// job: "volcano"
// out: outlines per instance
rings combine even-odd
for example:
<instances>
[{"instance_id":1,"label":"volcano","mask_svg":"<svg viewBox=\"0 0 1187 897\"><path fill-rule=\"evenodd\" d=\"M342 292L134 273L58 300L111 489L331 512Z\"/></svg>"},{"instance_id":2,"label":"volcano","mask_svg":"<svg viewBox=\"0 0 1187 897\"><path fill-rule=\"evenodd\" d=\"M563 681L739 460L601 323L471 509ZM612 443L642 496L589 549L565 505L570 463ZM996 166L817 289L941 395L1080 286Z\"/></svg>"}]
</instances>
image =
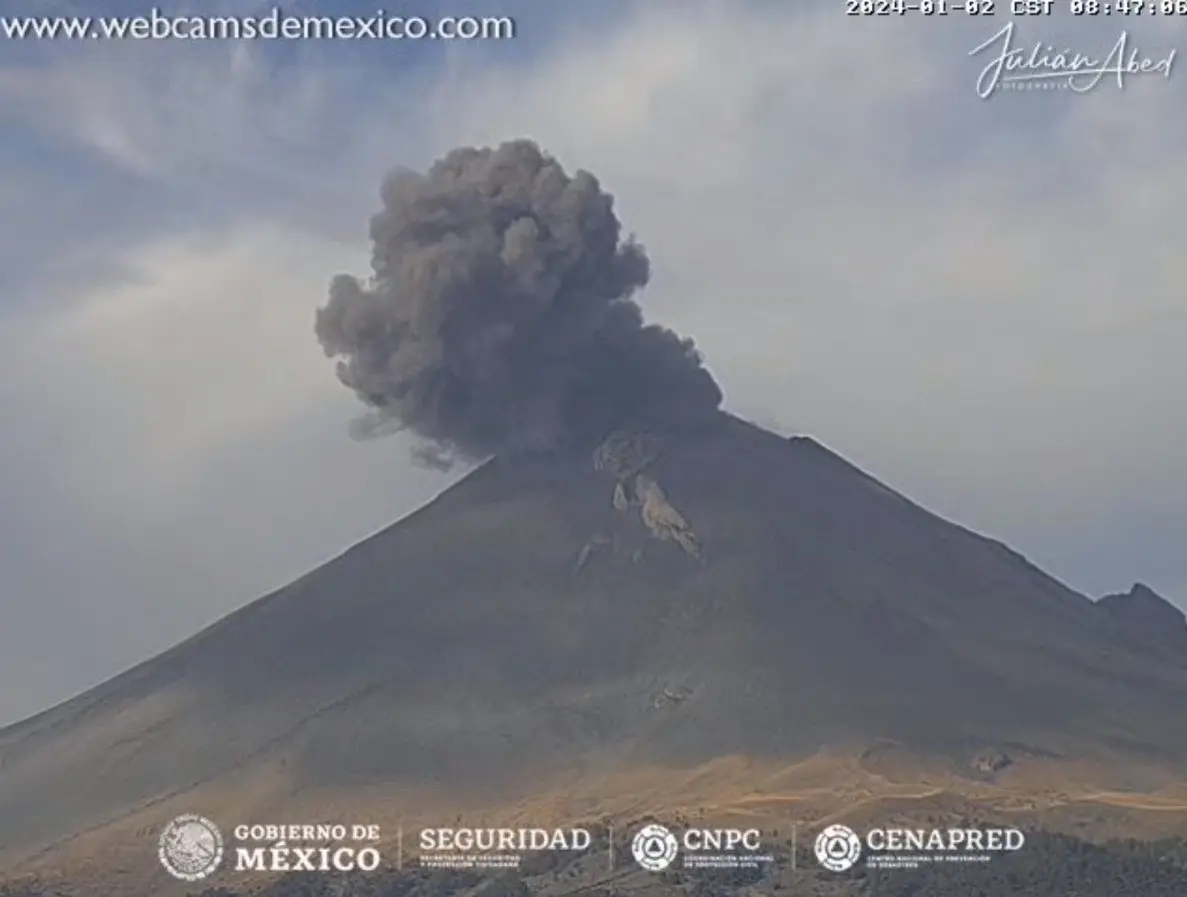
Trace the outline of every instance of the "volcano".
<instances>
[{"instance_id":1,"label":"volcano","mask_svg":"<svg viewBox=\"0 0 1187 897\"><path fill-rule=\"evenodd\" d=\"M96 847L180 810L272 820L376 808L524 807L529 800L565 794L564 812L610 812L611 795L700 794L690 771L716 769L734 798L779 790L778 771L816 769L811 791L820 795L827 757L886 782L925 767L932 784L1045 791L1059 769L1088 793L1121 788L1155 791L1187 778L1187 627L1182 614L1143 587L1104 606L1072 591L1002 544L938 518L807 437L783 438L725 413L700 432L650 442L624 462L622 452L490 460L421 509L284 588L256 601L167 652L58 707L0 732L0 843L5 866L98 856Z\"/></svg>"}]
</instances>

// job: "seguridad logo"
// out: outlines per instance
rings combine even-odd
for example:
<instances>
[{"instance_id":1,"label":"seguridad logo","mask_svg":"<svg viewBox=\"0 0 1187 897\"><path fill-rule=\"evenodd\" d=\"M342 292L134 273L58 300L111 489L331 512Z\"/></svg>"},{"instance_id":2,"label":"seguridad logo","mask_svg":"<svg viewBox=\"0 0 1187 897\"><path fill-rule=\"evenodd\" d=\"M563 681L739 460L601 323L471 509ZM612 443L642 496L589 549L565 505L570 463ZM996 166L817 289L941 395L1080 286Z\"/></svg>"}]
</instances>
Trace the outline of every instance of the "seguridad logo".
<instances>
[{"instance_id":1,"label":"seguridad logo","mask_svg":"<svg viewBox=\"0 0 1187 897\"><path fill-rule=\"evenodd\" d=\"M559 829L527 828L427 828L420 831L418 839L419 863L422 867L459 869L516 868L527 854L548 851L582 852L589 849L593 840L592 833L586 828Z\"/></svg>"}]
</instances>

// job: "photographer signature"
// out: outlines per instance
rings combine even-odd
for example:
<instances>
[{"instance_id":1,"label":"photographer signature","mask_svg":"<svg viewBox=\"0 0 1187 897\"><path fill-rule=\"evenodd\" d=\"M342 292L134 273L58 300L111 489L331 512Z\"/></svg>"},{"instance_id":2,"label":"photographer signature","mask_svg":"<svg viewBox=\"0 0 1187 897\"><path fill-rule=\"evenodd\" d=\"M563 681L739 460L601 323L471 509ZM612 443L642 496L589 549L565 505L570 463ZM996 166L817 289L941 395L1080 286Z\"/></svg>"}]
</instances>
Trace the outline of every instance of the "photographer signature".
<instances>
[{"instance_id":1,"label":"photographer signature","mask_svg":"<svg viewBox=\"0 0 1187 897\"><path fill-rule=\"evenodd\" d=\"M1094 57L1067 49L1059 50L1038 41L1029 51L1014 45L1014 22L1010 21L995 34L968 54L974 56L990 50L996 53L980 74L976 86L978 96L986 100L1000 87L1041 86L1045 83L1083 93L1093 89L1106 75L1115 75L1118 88L1123 88L1126 76L1142 74L1159 74L1169 79L1178 50L1172 50L1160 59L1152 59L1141 54L1136 46L1131 48L1129 34L1123 30L1114 45L1104 57Z\"/></svg>"}]
</instances>

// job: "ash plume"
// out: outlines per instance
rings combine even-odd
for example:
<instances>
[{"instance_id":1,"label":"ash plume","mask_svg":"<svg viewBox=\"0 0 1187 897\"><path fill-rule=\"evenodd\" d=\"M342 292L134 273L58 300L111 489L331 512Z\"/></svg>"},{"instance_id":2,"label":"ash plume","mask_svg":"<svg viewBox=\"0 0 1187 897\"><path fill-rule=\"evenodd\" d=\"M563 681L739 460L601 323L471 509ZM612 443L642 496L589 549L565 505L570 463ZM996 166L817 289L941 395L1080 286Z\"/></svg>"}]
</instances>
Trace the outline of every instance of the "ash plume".
<instances>
[{"instance_id":1,"label":"ash plume","mask_svg":"<svg viewBox=\"0 0 1187 897\"><path fill-rule=\"evenodd\" d=\"M399 169L388 176L381 190L383 209L371 219L373 277L367 283L345 274L333 279L328 303L317 312L316 334L327 356L337 358L337 376L370 410L351 427L356 439L406 430L422 438L419 458L435 467L502 454L593 446L612 429L633 428L668 431L699 423L714 414L723 397L691 340L645 320L631 296L649 280L648 256L633 237L623 239L611 197L592 174L579 170L572 175L531 141L517 139L494 148L456 148L422 173Z\"/></svg>"}]
</instances>

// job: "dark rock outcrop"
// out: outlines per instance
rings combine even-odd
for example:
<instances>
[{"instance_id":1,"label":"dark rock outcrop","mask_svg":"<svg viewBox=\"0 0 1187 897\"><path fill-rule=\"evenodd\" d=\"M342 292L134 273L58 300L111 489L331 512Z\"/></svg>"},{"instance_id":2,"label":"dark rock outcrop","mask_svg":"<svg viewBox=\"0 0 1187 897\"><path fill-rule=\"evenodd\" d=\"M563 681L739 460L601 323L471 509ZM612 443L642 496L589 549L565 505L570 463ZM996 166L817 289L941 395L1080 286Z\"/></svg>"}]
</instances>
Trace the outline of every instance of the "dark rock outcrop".
<instances>
[{"instance_id":1,"label":"dark rock outcrop","mask_svg":"<svg viewBox=\"0 0 1187 897\"><path fill-rule=\"evenodd\" d=\"M1097 606L1108 615L1121 635L1167 657L1187 664L1187 614L1142 583L1137 583L1127 593L1113 594L1100 599Z\"/></svg>"}]
</instances>

